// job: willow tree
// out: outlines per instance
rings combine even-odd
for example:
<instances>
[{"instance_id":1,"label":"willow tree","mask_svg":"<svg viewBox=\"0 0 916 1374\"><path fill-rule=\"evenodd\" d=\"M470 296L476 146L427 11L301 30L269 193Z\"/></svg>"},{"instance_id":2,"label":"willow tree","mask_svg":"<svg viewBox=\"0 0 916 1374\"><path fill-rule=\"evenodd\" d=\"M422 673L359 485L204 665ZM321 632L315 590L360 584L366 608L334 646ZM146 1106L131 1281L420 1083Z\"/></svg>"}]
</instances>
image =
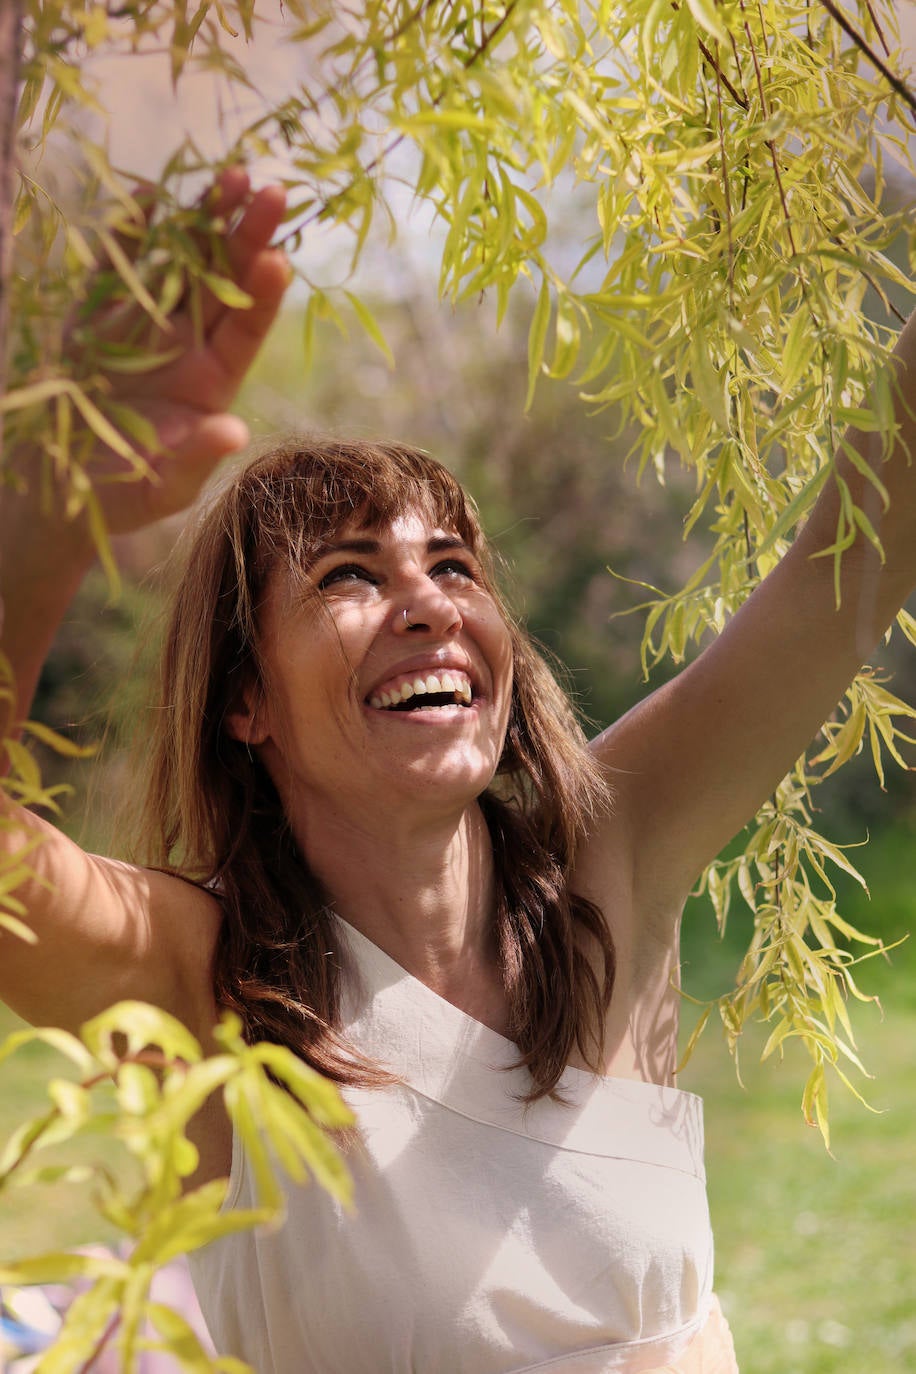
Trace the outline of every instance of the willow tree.
<instances>
[{"instance_id":1,"label":"willow tree","mask_svg":"<svg viewBox=\"0 0 916 1374\"><path fill-rule=\"evenodd\" d=\"M280 160L291 206L284 240L293 251L321 226L338 226L355 269L374 224L395 235L405 190L443 226L438 287L446 300L491 295L500 321L512 300L529 313L529 403L541 375L567 379L589 407L614 406L641 472L683 463L696 483L686 527L708 526L713 550L685 586L667 595L648 587L643 654L645 671L715 635L780 556L825 484L836 482L841 496L834 565L860 533L880 548L880 522L856 504L834 463L847 424L876 435L872 467L846 448L882 508L879 460L891 441L893 397L885 360L910 283L886 253L893 240L916 233L904 212L885 209L888 167L911 170L906 140L916 103L902 76L893 9L867 0L841 10L829 0L356 0L346 8L327 1L127 0L115 7L72 0L24 0L3 5L4 24L17 26L20 82L16 165L0 219L15 232L18 256L4 283L12 329L3 402L8 454L38 444L57 480L67 484L73 515L88 511L105 564L115 576L93 490L91 452L100 441L120 454L126 475L143 472L148 430L113 393L112 377L162 364L144 353L142 325L133 343L94 337L87 320L129 301L154 325L205 288L238 305L239 292L222 274L205 213L187 197L188 180L238 161ZM865 668L809 753L800 759L745 833L743 850L711 866L703 880L721 926L736 899L753 912L753 936L732 990L703 1012L698 1031L715 1009L734 1049L749 1017L772 1023L767 1055L794 1037L811 1055L803 1110L827 1135L826 1074L858 1063L847 1008L859 955L880 947L875 937L851 928L837 909L831 868L855 872L847 856L814 826L813 789L860 751L870 751L878 778L901 754L915 711ZM256 108L248 126L235 128L215 162L184 141L139 205L129 170L115 170L81 113L105 120L104 91L91 83L93 54L140 54L162 49L175 85L202 69ZM254 39L259 26L278 30L301 54L303 80L279 101L253 87L235 38ZM320 319L354 318L384 348L377 322L353 290L310 282L306 336ZM27 751L14 743L8 788L49 803ZM577 262L555 248L555 205L576 207ZM63 147L71 181L64 206L44 173ZM7 922L24 935L12 869L0 884ZM151 1103L157 1095L146 1078L123 1097ZM82 309L64 347L62 321L74 302ZM898 629L916 644L916 622L901 611ZM51 1110L58 1132L69 1108L62 1098ZM162 1031L174 1054L176 1030Z\"/></svg>"}]
</instances>

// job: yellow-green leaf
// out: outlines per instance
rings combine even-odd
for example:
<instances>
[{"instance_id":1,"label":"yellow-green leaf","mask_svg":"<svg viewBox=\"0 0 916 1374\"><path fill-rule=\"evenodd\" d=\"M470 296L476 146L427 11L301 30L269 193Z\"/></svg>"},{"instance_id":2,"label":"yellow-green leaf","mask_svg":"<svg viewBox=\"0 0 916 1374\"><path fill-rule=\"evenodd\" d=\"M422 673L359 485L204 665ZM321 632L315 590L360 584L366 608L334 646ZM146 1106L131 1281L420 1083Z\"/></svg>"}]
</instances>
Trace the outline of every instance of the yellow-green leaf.
<instances>
[{"instance_id":1,"label":"yellow-green leaf","mask_svg":"<svg viewBox=\"0 0 916 1374\"><path fill-rule=\"evenodd\" d=\"M228 278L214 273L206 272L202 274L202 280L207 288L221 304L233 309L249 309L254 302L250 294L241 289L235 282Z\"/></svg>"},{"instance_id":2,"label":"yellow-green leaf","mask_svg":"<svg viewBox=\"0 0 916 1374\"><path fill-rule=\"evenodd\" d=\"M545 344L550 315L550 290L546 275L544 274L529 330L528 341L528 387L524 409L529 410L533 401L539 373L543 362Z\"/></svg>"},{"instance_id":3,"label":"yellow-green leaf","mask_svg":"<svg viewBox=\"0 0 916 1374\"><path fill-rule=\"evenodd\" d=\"M367 305L358 296L346 290L345 294L353 309L364 331L380 351L391 369L395 368L395 359L388 343L377 321Z\"/></svg>"}]
</instances>

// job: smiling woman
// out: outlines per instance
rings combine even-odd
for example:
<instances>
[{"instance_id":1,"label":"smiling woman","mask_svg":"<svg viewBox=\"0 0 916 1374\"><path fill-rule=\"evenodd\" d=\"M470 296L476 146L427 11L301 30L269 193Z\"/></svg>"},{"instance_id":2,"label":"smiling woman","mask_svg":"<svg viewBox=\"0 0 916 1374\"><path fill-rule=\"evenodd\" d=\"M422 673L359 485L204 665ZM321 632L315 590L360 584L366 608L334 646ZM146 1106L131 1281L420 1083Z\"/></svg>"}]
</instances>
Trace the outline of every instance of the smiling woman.
<instances>
[{"instance_id":1,"label":"smiling woman","mask_svg":"<svg viewBox=\"0 0 916 1374\"><path fill-rule=\"evenodd\" d=\"M613 980L612 938L591 903L568 893L568 868L585 820L607 804L604 784L588 753L570 705L543 660L510 615L496 588L489 553L473 507L451 474L428 456L400 445L311 440L282 444L233 477L186 533L157 697L174 709L153 712L149 792L142 827L146 861L219 889L224 917L214 950L217 1000L240 1013L250 1036L280 1039L339 1082L364 1082L367 1070L339 1040L338 961L323 956L337 945L334 911L412 962L417 919L376 910L375 877L381 855L403 899L416 881L419 901L435 901L455 847L464 865L472 851L485 894L459 893L460 943L480 952L480 965L461 993L490 1025L512 1034L540 1095L552 1091L574 1047L598 1043ZM488 825L501 836L505 872L495 879L477 852L489 839ZM423 711L392 710L393 696L425 704L447 680L451 701ZM448 991L445 949L429 952L440 987ZM485 825L475 804L495 780ZM515 970L506 985L487 965ZM571 937L576 925L598 964Z\"/></svg>"},{"instance_id":2,"label":"smiling woman","mask_svg":"<svg viewBox=\"0 0 916 1374\"><path fill-rule=\"evenodd\" d=\"M148 1000L176 1014L206 1045L222 1008L236 1010L248 1038L280 1042L339 1083L357 1121L347 1146L357 1209L353 1217L323 1190L289 1187L283 1230L229 1235L194 1256L195 1281L217 1345L266 1374L529 1374L533 1372L735 1374L735 1351L715 1299L699 1099L676 1086L680 911L699 873L780 782L916 581L915 324L909 323L896 349L897 410L885 444L851 430L836 469L790 551L710 647L679 675L588 744L546 662L501 599L473 504L444 466L402 445L293 439L234 472L187 532L146 746L150 780L136 865L91 856L8 800L0 840L11 849L40 837L25 898L40 946L0 933L0 994L26 1018L73 1028L117 998ZM229 226L225 260L255 304L246 312L207 301L205 340L178 319L165 365L111 387L159 428L153 480L98 488L111 529L124 533L188 502L218 459L244 437L225 409L277 308L287 277L282 257L267 248L284 206L276 189L252 195L239 171L224 174L214 205ZM49 639L93 552L88 529L42 503L40 483L2 493L4 647L27 700ZM212 1101L193 1123L202 1180L229 1176L228 1205L254 1202L252 1175L222 1107ZM843 554L838 602L831 551L841 500L866 505L871 463L890 499L879 520L883 559L863 536Z\"/></svg>"}]
</instances>

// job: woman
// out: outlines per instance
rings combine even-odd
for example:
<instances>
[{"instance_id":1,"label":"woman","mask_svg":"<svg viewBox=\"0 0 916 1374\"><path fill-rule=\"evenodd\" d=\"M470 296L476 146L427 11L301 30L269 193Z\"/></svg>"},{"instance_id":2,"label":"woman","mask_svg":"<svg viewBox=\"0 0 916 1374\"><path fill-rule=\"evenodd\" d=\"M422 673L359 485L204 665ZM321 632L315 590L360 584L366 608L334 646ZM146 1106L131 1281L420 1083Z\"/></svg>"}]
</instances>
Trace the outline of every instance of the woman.
<instances>
[{"instance_id":1,"label":"woman","mask_svg":"<svg viewBox=\"0 0 916 1374\"><path fill-rule=\"evenodd\" d=\"M912 418L901 403L896 443L880 474L892 497L881 527L886 563L863 545L844 556L842 605L835 607L832 559L810 557L832 544L837 516L831 487L790 552L708 651L585 749L552 678L496 596L475 514L457 484L427 457L395 446L286 445L240 474L206 514L192 543L167 642L163 686L169 721L154 750L152 863L176 862L177 869L141 868L89 856L29 815L3 841L41 830L30 918L54 958L3 936L0 993L28 1019L74 1026L118 997L141 997L177 1014L205 1043L221 1004L241 1010L251 1034L283 1040L341 1082L358 1115L350 1152L358 1214L350 1219L317 1189L290 1191L288 1225L275 1237L231 1237L195 1261L196 1283L218 1344L248 1358L261 1374L555 1370L729 1374L735 1367L729 1336L713 1299L698 1100L674 1087L678 915L695 878L792 765L916 580ZM107 488L112 527L130 529L188 502L217 458L243 441L225 408L281 298L286 267L267 246L283 204L274 190L251 197L238 171L222 178L220 210L247 206L228 244L235 275L257 303L247 316L212 306L206 343L148 378L141 404L170 448L155 486ZM6 651L29 688L56 623L92 553L85 532L46 513L25 511L54 536L52 568L25 524L21 497L2 511ZM215 1102L194 1125L203 1178L229 1175L232 1201L252 1195L227 1122ZM913 396L916 328L908 325L897 352L904 393Z\"/></svg>"}]
</instances>

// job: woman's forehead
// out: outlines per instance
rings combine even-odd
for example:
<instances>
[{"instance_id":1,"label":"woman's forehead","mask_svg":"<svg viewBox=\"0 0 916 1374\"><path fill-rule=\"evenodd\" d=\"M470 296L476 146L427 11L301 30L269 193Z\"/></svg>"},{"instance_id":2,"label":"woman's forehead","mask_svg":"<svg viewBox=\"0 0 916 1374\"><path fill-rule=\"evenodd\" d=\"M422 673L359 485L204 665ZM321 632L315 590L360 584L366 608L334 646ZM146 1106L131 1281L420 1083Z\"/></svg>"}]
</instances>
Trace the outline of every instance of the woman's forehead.
<instances>
[{"instance_id":1,"label":"woman's forehead","mask_svg":"<svg viewBox=\"0 0 916 1374\"><path fill-rule=\"evenodd\" d=\"M361 516L352 518L338 524L319 543L319 557L322 547L345 543L372 542L383 544L393 541L410 540L428 540L442 537L464 541L464 536L449 522L440 522L433 513L418 506L411 506L387 518L381 519Z\"/></svg>"}]
</instances>

